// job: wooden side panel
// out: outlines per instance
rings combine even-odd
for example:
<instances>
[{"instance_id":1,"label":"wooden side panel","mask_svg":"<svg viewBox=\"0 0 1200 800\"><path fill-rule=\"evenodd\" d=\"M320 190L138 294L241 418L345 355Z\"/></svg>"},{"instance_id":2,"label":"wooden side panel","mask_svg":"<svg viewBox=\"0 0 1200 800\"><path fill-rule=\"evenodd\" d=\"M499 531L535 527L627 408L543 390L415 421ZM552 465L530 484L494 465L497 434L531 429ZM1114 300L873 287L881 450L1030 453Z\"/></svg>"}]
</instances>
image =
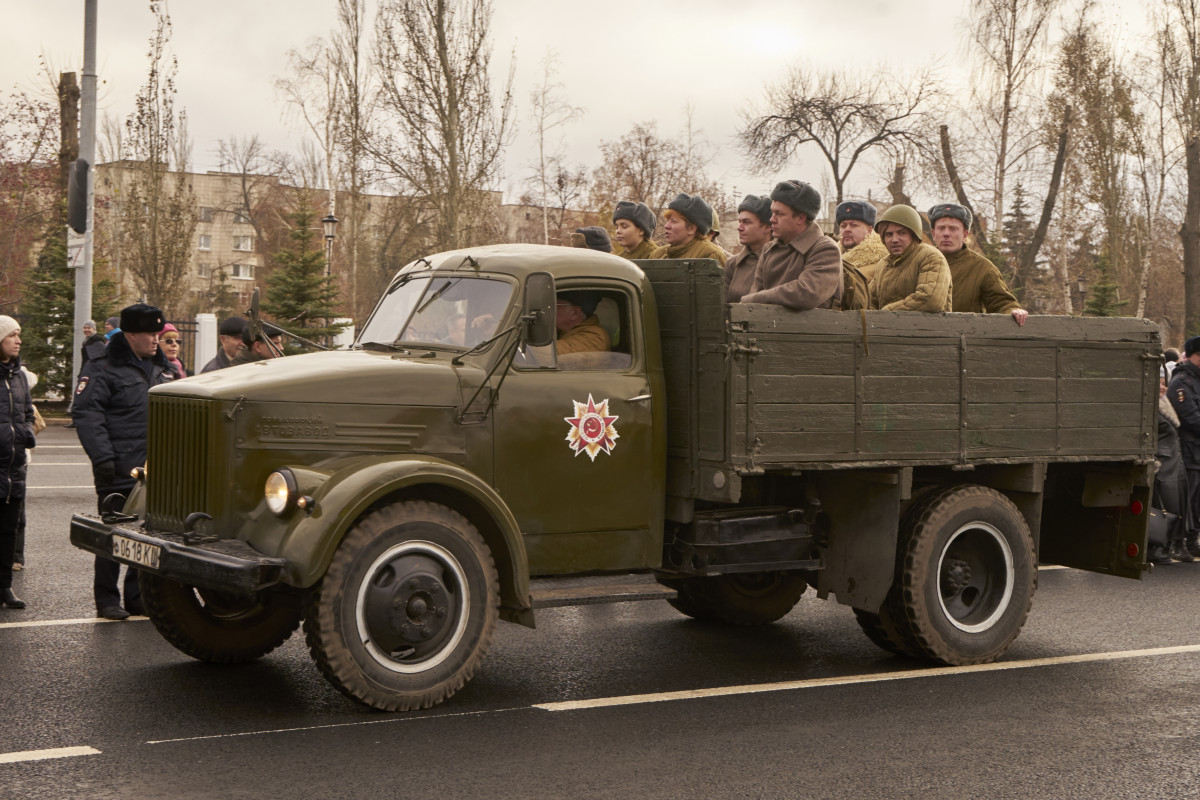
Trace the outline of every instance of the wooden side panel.
<instances>
[{"instance_id":1,"label":"wooden side panel","mask_svg":"<svg viewBox=\"0 0 1200 800\"><path fill-rule=\"evenodd\" d=\"M733 365L730 387L731 459L743 454L752 468L850 465L856 462L965 463L988 460L1093 456L1148 458L1153 441L1153 377L1146 358L1157 349L1156 330L1143 320L1035 317L1024 327L1015 326L1008 316L965 314L936 315L872 312L864 315L823 311L795 312L767 306L731 306Z\"/></svg>"}]
</instances>

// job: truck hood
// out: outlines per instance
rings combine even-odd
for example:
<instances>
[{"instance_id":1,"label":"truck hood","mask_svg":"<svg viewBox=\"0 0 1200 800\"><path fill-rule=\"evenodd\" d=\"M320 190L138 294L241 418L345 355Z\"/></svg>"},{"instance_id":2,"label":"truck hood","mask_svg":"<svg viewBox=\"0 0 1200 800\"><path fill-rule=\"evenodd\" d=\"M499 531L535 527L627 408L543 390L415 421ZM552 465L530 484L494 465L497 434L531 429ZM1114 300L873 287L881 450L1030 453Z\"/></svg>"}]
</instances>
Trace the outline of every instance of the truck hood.
<instances>
[{"instance_id":1,"label":"truck hood","mask_svg":"<svg viewBox=\"0 0 1200 800\"><path fill-rule=\"evenodd\" d=\"M291 356L227 368L154 387L151 391L156 394L224 400L234 400L241 397L258 402L293 402L347 404L379 404L421 406L457 406L464 401L459 387L460 375L470 374L476 387L483 377L482 371L468 365L456 368L449 363L450 353L440 353L436 359L417 359L412 356L370 351L332 351Z\"/></svg>"}]
</instances>

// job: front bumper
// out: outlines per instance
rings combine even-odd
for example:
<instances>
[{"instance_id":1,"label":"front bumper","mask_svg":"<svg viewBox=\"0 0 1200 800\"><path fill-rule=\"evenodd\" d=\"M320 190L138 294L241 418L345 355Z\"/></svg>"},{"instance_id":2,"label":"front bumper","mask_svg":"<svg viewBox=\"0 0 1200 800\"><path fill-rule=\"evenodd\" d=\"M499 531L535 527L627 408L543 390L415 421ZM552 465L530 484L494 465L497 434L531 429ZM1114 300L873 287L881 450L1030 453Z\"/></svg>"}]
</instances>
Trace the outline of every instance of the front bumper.
<instances>
[{"instance_id":1,"label":"front bumper","mask_svg":"<svg viewBox=\"0 0 1200 800\"><path fill-rule=\"evenodd\" d=\"M72 544L99 556L166 577L188 585L239 596L250 596L279 582L287 563L285 559L264 556L241 540L227 539L196 545L185 544L182 535L162 532L146 533L143 528L117 524L108 524L93 516L76 514L71 520L70 539ZM157 568L152 569L113 554L113 534L161 548Z\"/></svg>"}]
</instances>

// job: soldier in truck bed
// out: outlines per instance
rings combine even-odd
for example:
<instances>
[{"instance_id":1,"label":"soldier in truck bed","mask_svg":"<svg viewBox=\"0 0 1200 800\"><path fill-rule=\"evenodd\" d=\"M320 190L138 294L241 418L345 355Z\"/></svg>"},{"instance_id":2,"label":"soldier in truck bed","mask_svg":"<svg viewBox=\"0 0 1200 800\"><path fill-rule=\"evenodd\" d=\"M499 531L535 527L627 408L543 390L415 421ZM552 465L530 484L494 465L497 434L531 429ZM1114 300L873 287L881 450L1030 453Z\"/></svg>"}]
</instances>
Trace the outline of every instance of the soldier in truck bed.
<instances>
[{"instance_id":1,"label":"soldier in truck bed","mask_svg":"<svg viewBox=\"0 0 1200 800\"><path fill-rule=\"evenodd\" d=\"M916 311L932 313L952 311L952 279L947 261L938 249L921 241L921 219L916 210L909 206L897 204L892 206L879 217L875 227L890 254L877 268L870 285L871 308L889 311Z\"/></svg>"},{"instance_id":2,"label":"soldier in truck bed","mask_svg":"<svg viewBox=\"0 0 1200 800\"><path fill-rule=\"evenodd\" d=\"M972 213L964 206L951 203L942 203L933 207L928 214L933 233L934 244L947 260L951 272L953 289L952 311L963 313L1009 313L1019 326L1023 325L1028 315L1008 288L996 266L990 260L966 247L966 236L971 224Z\"/></svg>"},{"instance_id":3,"label":"soldier in truck bed","mask_svg":"<svg viewBox=\"0 0 1200 800\"><path fill-rule=\"evenodd\" d=\"M742 297L740 302L778 304L792 309L839 308L843 292L843 277L841 255L835 242L823 233L815 222L821 203L820 193L808 183L795 180L779 182L771 193L771 227L775 239L766 245L762 251L751 291Z\"/></svg>"}]
</instances>

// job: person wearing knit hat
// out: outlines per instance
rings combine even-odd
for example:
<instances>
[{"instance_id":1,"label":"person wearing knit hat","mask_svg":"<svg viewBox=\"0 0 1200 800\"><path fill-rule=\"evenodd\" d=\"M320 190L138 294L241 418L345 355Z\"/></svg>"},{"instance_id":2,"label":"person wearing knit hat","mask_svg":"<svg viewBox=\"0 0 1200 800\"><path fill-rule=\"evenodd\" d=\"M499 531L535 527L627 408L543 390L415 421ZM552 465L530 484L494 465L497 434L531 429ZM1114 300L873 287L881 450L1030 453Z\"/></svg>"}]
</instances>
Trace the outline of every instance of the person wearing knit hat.
<instances>
[{"instance_id":1,"label":"person wearing knit hat","mask_svg":"<svg viewBox=\"0 0 1200 800\"><path fill-rule=\"evenodd\" d=\"M604 228L597 226L589 226L576 229L572 236L572 246L595 250L602 252L611 253L613 248L608 233Z\"/></svg>"},{"instance_id":2,"label":"person wearing knit hat","mask_svg":"<svg viewBox=\"0 0 1200 800\"><path fill-rule=\"evenodd\" d=\"M182 341L181 334L173 324L167 323L164 327L159 338L159 346L167 360L175 370L177 378L189 377L189 373L179 357L182 349Z\"/></svg>"},{"instance_id":3,"label":"person wearing knit hat","mask_svg":"<svg viewBox=\"0 0 1200 800\"><path fill-rule=\"evenodd\" d=\"M750 292L741 298L742 303L774 303L798 310L821 308L839 309L843 292L843 277L841 255L835 242L823 233L814 220L820 208L820 194L810 185L801 181L790 180L778 183L771 194L771 225L774 239L764 247Z\"/></svg>"},{"instance_id":4,"label":"person wearing knit hat","mask_svg":"<svg viewBox=\"0 0 1200 800\"><path fill-rule=\"evenodd\" d=\"M1179 420L1178 435L1184 465L1186 469L1191 499L1189 506L1190 516L1186 525L1186 538L1182 545L1172 542L1171 556L1178 560L1191 561L1195 557L1200 557L1200 536L1197 531L1200 526L1200 493L1197 489L1200 484L1200 336L1192 336L1184 342L1184 356L1172 371L1166 395Z\"/></svg>"},{"instance_id":5,"label":"person wearing knit hat","mask_svg":"<svg viewBox=\"0 0 1200 800\"><path fill-rule=\"evenodd\" d=\"M771 240L771 200L764 196L747 195L738 207L738 236L742 249L738 254L730 257L725 264L726 303L739 302L743 296L751 291L761 252Z\"/></svg>"},{"instance_id":6,"label":"person wearing knit hat","mask_svg":"<svg viewBox=\"0 0 1200 800\"><path fill-rule=\"evenodd\" d=\"M645 203L622 200L617 203L612 218L615 230L614 237L621 250L618 255L631 260L651 258L657 247L652 241L657 223L654 213Z\"/></svg>"},{"instance_id":7,"label":"person wearing knit hat","mask_svg":"<svg viewBox=\"0 0 1200 800\"><path fill-rule=\"evenodd\" d=\"M666 246L658 249L652 257L658 259L693 259L710 258L723 265L727 257L722 249L705 238L712 224L713 210L700 196L681 193L669 204L664 216L663 228Z\"/></svg>"},{"instance_id":8,"label":"person wearing knit hat","mask_svg":"<svg viewBox=\"0 0 1200 800\"><path fill-rule=\"evenodd\" d=\"M35 418L29 386L20 364L21 337L19 324L12 316L0 315L0 607L20 610L27 605L12 592L12 580L17 538L24 508L27 451L35 446L34 422Z\"/></svg>"},{"instance_id":9,"label":"person wearing knit hat","mask_svg":"<svg viewBox=\"0 0 1200 800\"><path fill-rule=\"evenodd\" d=\"M838 237L844 261L861 272L868 281L873 277L876 267L889 254L879 236L874 230L877 215L875 207L870 202L850 200L838 205L835 214L835 220L838 226Z\"/></svg>"},{"instance_id":10,"label":"person wearing knit hat","mask_svg":"<svg viewBox=\"0 0 1200 800\"><path fill-rule=\"evenodd\" d=\"M120 317L120 328L113 334L103 355L87 363L75 388L72 416L81 443L91 462L99 512L106 512L105 499L111 494L127 495L137 484L130 471L146 464L149 388L177 379L175 371L158 347L158 334L166 325L161 309L141 303L123 308ZM127 568L124 584L124 608L119 578L121 565L117 562L96 556L93 590L98 617L119 620L143 613L136 569Z\"/></svg>"},{"instance_id":11,"label":"person wearing knit hat","mask_svg":"<svg viewBox=\"0 0 1200 800\"><path fill-rule=\"evenodd\" d=\"M1008 288L997 267L983 255L972 250L966 244L966 237L971 224L971 212L961 204L943 203L933 206L928 215L932 229L932 238L935 246L945 257L951 270L953 290L953 312L980 313L1009 313L1020 327L1029 316Z\"/></svg>"},{"instance_id":12,"label":"person wearing knit hat","mask_svg":"<svg viewBox=\"0 0 1200 800\"><path fill-rule=\"evenodd\" d=\"M889 254L878 267L870 283L871 308L892 311L950 312L952 308L952 279L946 259L938 249L921 241L921 218L916 210L906 205L897 204L892 206L878 217L875 228L880 235Z\"/></svg>"}]
</instances>

